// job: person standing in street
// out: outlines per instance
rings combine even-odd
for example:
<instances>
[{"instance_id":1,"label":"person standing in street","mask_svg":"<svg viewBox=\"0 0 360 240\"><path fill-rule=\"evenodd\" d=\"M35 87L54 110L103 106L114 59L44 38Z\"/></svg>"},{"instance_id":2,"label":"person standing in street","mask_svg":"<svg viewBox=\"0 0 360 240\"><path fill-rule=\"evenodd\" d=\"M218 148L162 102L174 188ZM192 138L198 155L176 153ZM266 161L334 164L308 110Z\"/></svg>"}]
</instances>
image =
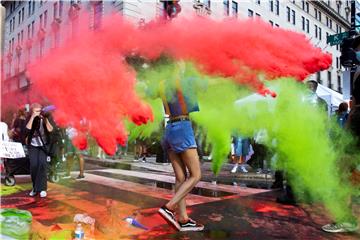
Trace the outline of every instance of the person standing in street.
<instances>
[{"instance_id":1,"label":"person standing in street","mask_svg":"<svg viewBox=\"0 0 360 240\"><path fill-rule=\"evenodd\" d=\"M28 146L29 157L30 163L30 170L33 187L29 195L34 196L38 193L40 193L40 197L47 197L47 162L50 158L47 146L50 141L50 134L54 128L51 122L46 115L41 113L42 107L39 103L34 103L31 107L31 115L28 121L27 121L25 130L26 142Z\"/></svg>"},{"instance_id":2,"label":"person standing in street","mask_svg":"<svg viewBox=\"0 0 360 240\"><path fill-rule=\"evenodd\" d=\"M175 186L175 194L172 199L159 209L160 215L168 222L179 231L202 231L204 226L191 219L187 214L186 207L186 196L201 179L201 171L199 158L192 125L190 121L189 113L199 111L199 106L194 100L190 101L191 88L185 90L182 88L181 80L187 80L181 78L184 76L185 66L184 62L178 62L175 67L176 84L177 86L171 98L167 98L163 92L162 97L165 113L169 116L163 140L163 146L167 153L173 167L176 179ZM178 219L175 218L175 211L178 210ZM187 176L187 169L189 172L189 176Z\"/></svg>"}]
</instances>

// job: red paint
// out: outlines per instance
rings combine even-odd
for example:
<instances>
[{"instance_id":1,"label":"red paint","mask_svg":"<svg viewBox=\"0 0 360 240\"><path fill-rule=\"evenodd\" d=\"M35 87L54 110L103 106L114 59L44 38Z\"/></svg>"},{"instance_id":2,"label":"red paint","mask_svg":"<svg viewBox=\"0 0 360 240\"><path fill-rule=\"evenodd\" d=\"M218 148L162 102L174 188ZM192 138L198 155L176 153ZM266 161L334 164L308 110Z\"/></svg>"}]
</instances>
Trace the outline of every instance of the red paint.
<instances>
[{"instance_id":1,"label":"red paint","mask_svg":"<svg viewBox=\"0 0 360 240\"><path fill-rule=\"evenodd\" d=\"M305 79L309 74L328 68L331 63L331 55L322 53L320 49L311 45L305 35L278 28L273 28L267 23L257 20L238 20L216 21L205 18L181 19L176 19L170 23L152 22L142 28L137 28L133 25L124 21L118 16L105 17L101 29L95 32L88 30L88 16L82 16L79 21L78 38L74 38L29 67L29 75L36 89L56 107L55 120L62 126L73 125L78 131L81 127L80 122L85 119L89 122L88 126L80 131L84 134L88 132L94 137L99 145L110 155L114 154L117 143L123 144L126 140L127 134L123 121L127 119L139 125L151 121L153 117L150 107L140 99L135 92L136 74L123 60L125 55L136 54L149 59L154 59L165 53L177 59L185 59L195 62L200 70L207 74L229 77L238 83L247 85L263 94L271 94L274 98L276 94L266 89L258 77L260 75L269 80L280 77L291 76L299 80ZM85 137L75 142L76 146L81 148L85 146Z\"/></svg>"}]
</instances>

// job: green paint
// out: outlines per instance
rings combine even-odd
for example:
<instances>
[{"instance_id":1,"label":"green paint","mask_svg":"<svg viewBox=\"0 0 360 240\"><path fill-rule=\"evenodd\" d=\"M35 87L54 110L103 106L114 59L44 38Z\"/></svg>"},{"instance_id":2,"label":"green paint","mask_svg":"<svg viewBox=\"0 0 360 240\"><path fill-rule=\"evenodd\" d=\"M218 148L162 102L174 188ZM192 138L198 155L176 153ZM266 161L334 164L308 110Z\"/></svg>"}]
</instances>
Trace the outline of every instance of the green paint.
<instances>
[{"instance_id":1,"label":"green paint","mask_svg":"<svg viewBox=\"0 0 360 240\"><path fill-rule=\"evenodd\" d=\"M18 184L14 186L9 186L1 185L1 191L0 196L6 196L19 192L29 190L31 190L32 186L32 184Z\"/></svg>"},{"instance_id":2,"label":"green paint","mask_svg":"<svg viewBox=\"0 0 360 240\"><path fill-rule=\"evenodd\" d=\"M267 137L263 143L277 154L277 162L272 164L274 168L285 170L298 198L313 201L322 202L337 220L351 219L352 214L348 205L349 197L356 192L351 186L346 175L349 171L345 165L354 165L359 164L359 154L344 152L349 148L350 136L342 131L326 114L320 107L315 106L305 99L310 94L304 85L291 79L281 79L265 83L268 87L276 91L278 95L276 99L253 101L244 104L236 105L235 101L247 95L253 94L249 90L236 84L228 79L205 76L198 72L192 64L186 62L186 70L183 76L189 76L196 91L201 112L191 114L191 117L199 128L203 130L206 135L206 144L211 147L213 160L212 165L214 173L218 174L223 163L227 161L227 156L230 151L231 135L238 132L246 136L253 137L259 130L266 129ZM161 83L166 80L166 92L167 98L175 88L176 73L176 66L170 61L160 63L139 71L138 77L144 85L142 93L149 98L159 97Z\"/></svg>"}]
</instances>

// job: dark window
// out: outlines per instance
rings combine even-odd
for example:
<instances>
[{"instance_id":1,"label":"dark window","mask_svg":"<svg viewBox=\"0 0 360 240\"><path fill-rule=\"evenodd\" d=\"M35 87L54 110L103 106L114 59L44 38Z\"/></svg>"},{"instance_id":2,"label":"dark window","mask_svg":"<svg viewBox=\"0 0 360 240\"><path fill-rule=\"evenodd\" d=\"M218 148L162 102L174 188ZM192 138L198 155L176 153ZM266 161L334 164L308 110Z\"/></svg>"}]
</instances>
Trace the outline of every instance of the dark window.
<instances>
[{"instance_id":1,"label":"dark window","mask_svg":"<svg viewBox=\"0 0 360 240\"><path fill-rule=\"evenodd\" d=\"M53 19L57 18L58 10L58 4L56 1L53 5Z\"/></svg>"},{"instance_id":2,"label":"dark window","mask_svg":"<svg viewBox=\"0 0 360 240\"><path fill-rule=\"evenodd\" d=\"M317 72L316 77L316 81L321 84L322 83L321 78L321 73L319 72Z\"/></svg>"},{"instance_id":3,"label":"dark window","mask_svg":"<svg viewBox=\"0 0 360 240\"><path fill-rule=\"evenodd\" d=\"M275 24L276 27L279 27L279 24Z\"/></svg>"},{"instance_id":4,"label":"dark window","mask_svg":"<svg viewBox=\"0 0 360 240\"><path fill-rule=\"evenodd\" d=\"M318 32L319 36L319 39L322 40L322 30L319 26L318 28L319 34Z\"/></svg>"},{"instance_id":5,"label":"dark window","mask_svg":"<svg viewBox=\"0 0 360 240\"><path fill-rule=\"evenodd\" d=\"M290 8L288 7L286 7L287 13L287 21L290 22L291 15L290 10Z\"/></svg>"},{"instance_id":6,"label":"dark window","mask_svg":"<svg viewBox=\"0 0 360 240\"><path fill-rule=\"evenodd\" d=\"M262 1L258 0L255 2L260 5L260 2Z\"/></svg>"},{"instance_id":7,"label":"dark window","mask_svg":"<svg viewBox=\"0 0 360 240\"><path fill-rule=\"evenodd\" d=\"M28 3L28 16L32 15L31 14L31 5L32 7L31 3L32 4L30 0Z\"/></svg>"},{"instance_id":8,"label":"dark window","mask_svg":"<svg viewBox=\"0 0 360 240\"><path fill-rule=\"evenodd\" d=\"M305 30L305 17L302 16L302 30L306 31Z\"/></svg>"},{"instance_id":9,"label":"dark window","mask_svg":"<svg viewBox=\"0 0 360 240\"><path fill-rule=\"evenodd\" d=\"M248 9L248 17L253 17L253 11L250 9Z\"/></svg>"},{"instance_id":10,"label":"dark window","mask_svg":"<svg viewBox=\"0 0 360 240\"><path fill-rule=\"evenodd\" d=\"M309 21L310 20L306 19L306 29L307 33L310 33L310 26Z\"/></svg>"},{"instance_id":11,"label":"dark window","mask_svg":"<svg viewBox=\"0 0 360 240\"><path fill-rule=\"evenodd\" d=\"M94 6L94 10L93 8L94 14L94 29L97 29L101 27L102 13L103 6L102 2L97 2Z\"/></svg>"},{"instance_id":12,"label":"dark window","mask_svg":"<svg viewBox=\"0 0 360 240\"><path fill-rule=\"evenodd\" d=\"M238 15L238 3L234 1L232 1L232 16L233 16L237 17Z\"/></svg>"},{"instance_id":13,"label":"dark window","mask_svg":"<svg viewBox=\"0 0 360 240\"><path fill-rule=\"evenodd\" d=\"M59 2L59 18L63 17L62 16L63 6L63 1L61 0Z\"/></svg>"},{"instance_id":14,"label":"dark window","mask_svg":"<svg viewBox=\"0 0 360 240\"><path fill-rule=\"evenodd\" d=\"M322 18L321 20L321 12L319 10L318 15L318 19L321 23Z\"/></svg>"},{"instance_id":15,"label":"dark window","mask_svg":"<svg viewBox=\"0 0 360 240\"><path fill-rule=\"evenodd\" d=\"M296 21L295 22L296 19L295 12L296 11L292 10L292 22L294 26Z\"/></svg>"},{"instance_id":16,"label":"dark window","mask_svg":"<svg viewBox=\"0 0 360 240\"><path fill-rule=\"evenodd\" d=\"M341 76L338 75L337 77L338 85L338 92L342 93L341 80Z\"/></svg>"},{"instance_id":17,"label":"dark window","mask_svg":"<svg viewBox=\"0 0 360 240\"><path fill-rule=\"evenodd\" d=\"M269 22L272 27L274 25L273 21L270 20Z\"/></svg>"},{"instance_id":18,"label":"dark window","mask_svg":"<svg viewBox=\"0 0 360 240\"><path fill-rule=\"evenodd\" d=\"M224 10L224 14L225 16L229 16L229 10L230 12L229 7L229 0L224 0L223 2Z\"/></svg>"},{"instance_id":19,"label":"dark window","mask_svg":"<svg viewBox=\"0 0 360 240\"><path fill-rule=\"evenodd\" d=\"M328 77L327 75L328 79L328 87L330 88L334 87L332 85L332 81L331 76L331 74L332 76L331 71L328 71L327 73Z\"/></svg>"},{"instance_id":20,"label":"dark window","mask_svg":"<svg viewBox=\"0 0 360 240\"><path fill-rule=\"evenodd\" d=\"M275 0L275 3L276 15L279 15L279 0Z\"/></svg>"},{"instance_id":21,"label":"dark window","mask_svg":"<svg viewBox=\"0 0 360 240\"><path fill-rule=\"evenodd\" d=\"M302 9L305 10L305 2L306 1L302 0Z\"/></svg>"},{"instance_id":22,"label":"dark window","mask_svg":"<svg viewBox=\"0 0 360 240\"><path fill-rule=\"evenodd\" d=\"M315 23L314 27L316 28L314 28L315 34L315 38L318 38L318 27Z\"/></svg>"},{"instance_id":23,"label":"dark window","mask_svg":"<svg viewBox=\"0 0 360 240\"><path fill-rule=\"evenodd\" d=\"M47 24L47 9L44 13L44 28L46 28Z\"/></svg>"},{"instance_id":24,"label":"dark window","mask_svg":"<svg viewBox=\"0 0 360 240\"><path fill-rule=\"evenodd\" d=\"M272 0L270 0L269 4L270 2L270 11L273 12L274 10L274 1Z\"/></svg>"},{"instance_id":25,"label":"dark window","mask_svg":"<svg viewBox=\"0 0 360 240\"><path fill-rule=\"evenodd\" d=\"M309 4L310 3L306 2L306 12L309 13Z\"/></svg>"}]
</instances>

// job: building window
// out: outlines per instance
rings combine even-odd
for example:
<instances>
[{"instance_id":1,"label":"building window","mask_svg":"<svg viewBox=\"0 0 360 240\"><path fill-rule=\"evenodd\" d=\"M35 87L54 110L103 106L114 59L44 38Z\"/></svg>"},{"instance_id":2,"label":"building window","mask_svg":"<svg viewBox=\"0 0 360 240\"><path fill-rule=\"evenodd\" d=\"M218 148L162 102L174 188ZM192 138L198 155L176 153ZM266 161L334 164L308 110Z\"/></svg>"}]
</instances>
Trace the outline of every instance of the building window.
<instances>
[{"instance_id":1,"label":"building window","mask_svg":"<svg viewBox=\"0 0 360 240\"><path fill-rule=\"evenodd\" d=\"M339 57L336 57L336 69L339 69Z\"/></svg>"},{"instance_id":2,"label":"building window","mask_svg":"<svg viewBox=\"0 0 360 240\"><path fill-rule=\"evenodd\" d=\"M39 51L39 56L41 59L44 53L44 49L45 41L43 38L40 42Z\"/></svg>"},{"instance_id":3,"label":"building window","mask_svg":"<svg viewBox=\"0 0 360 240\"><path fill-rule=\"evenodd\" d=\"M40 21L39 30L43 27L43 16L44 15L40 14L39 19L40 20L39 23Z\"/></svg>"},{"instance_id":4,"label":"building window","mask_svg":"<svg viewBox=\"0 0 360 240\"><path fill-rule=\"evenodd\" d=\"M211 0L205 0L205 4L210 10L211 6Z\"/></svg>"},{"instance_id":5,"label":"building window","mask_svg":"<svg viewBox=\"0 0 360 240\"><path fill-rule=\"evenodd\" d=\"M302 9L305 10L305 0L300 1L302 2Z\"/></svg>"},{"instance_id":6,"label":"building window","mask_svg":"<svg viewBox=\"0 0 360 240\"><path fill-rule=\"evenodd\" d=\"M56 19L57 18L58 10L58 4L56 1L53 5L53 19Z\"/></svg>"},{"instance_id":7,"label":"building window","mask_svg":"<svg viewBox=\"0 0 360 240\"><path fill-rule=\"evenodd\" d=\"M237 17L238 15L238 3L234 1L232 1L232 16Z\"/></svg>"},{"instance_id":8,"label":"building window","mask_svg":"<svg viewBox=\"0 0 360 240\"><path fill-rule=\"evenodd\" d=\"M319 10L318 15L318 19L321 23L321 12Z\"/></svg>"},{"instance_id":9,"label":"building window","mask_svg":"<svg viewBox=\"0 0 360 240\"><path fill-rule=\"evenodd\" d=\"M280 27L279 24L275 24L275 27Z\"/></svg>"},{"instance_id":10,"label":"building window","mask_svg":"<svg viewBox=\"0 0 360 240\"><path fill-rule=\"evenodd\" d=\"M272 0L270 0L269 4L270 2L270 11L273 12L274 10L274 1Z\"/></svg>"},{"instance_id":11,"label":"building window","mask_svg":"<svg viewBox=\"0 0 360 240\"><path fill-rule=\"evenodd\" d=\"M318 19L318 11L315 7L314 12L315 10L315 19Z\"/></svg>"},{"instance_id":12,"label":"building window","mask_svg":"<svg viewBox=\"0 0 360 240\"><path fill-rule=\"evenodd\" d=\"M309 21L310 20L306 19L306 32L309 33L310 33L310 26Z\"/></svg>"},{"instance_id":13,"label":"building window","mask_svg":"<svg viewBox=\"0 0 360 240\"><path fill-rule=\"evenodd\" d=\"M24 31L22 29L21 31L21 44L23 44L24 35Z\"/></svg>"},{"instance_id":14,"label":"building window","mask_svg":"<svg viewBox=\"0 0 360 240\"><path fill-rule=\"evenodd\" d=\"M248 9L248 17L253 17L253 11L250 9Z\"/></svg>"},{"instance_id":15,"label":"building window","mask_svg":"<svg viewBox=\"0 0 360 240\"><path fill-rule=\"evenodd\" d=\"M256 0L256 2L259 6L261 1L260 0Z\"/></svg>"},{"instance_id":16,"label":"building window","mask_svg":"<svg viewBox=\"0 0 360 240\"><path fill-rule=\"evenodd\" d=\"M306 31L305 30L305 17L302 16L302 30Z\"/></svg>"},{"instance_id":17,"label":"building window","mask_svg":"<svg viewBox=\"0 0 360 240\"><path fill-rule=\"evenodd\" d=\"M318 34L319 36L319 40L322 40L322 30L319 26L318 29L319 32Z\"/></svg>"},{"instance_id":18,"label":"building window","mask_svg":"<svg viewBox=\"0 0 360 240\"><path fill-rule=\"evenodd\" d=\"M22 21L20 22L23 22L25 18L25 9L23 6L21 13L22 11L21 15L22 17Z\"/></svg>"},{"instance_id":19,"label":"building window","mask_svg":"<svg viewBox=\"0 0 360 240\"><path fill-rule=\"evenodd\" d=\"M48 27L47 26L47 17L48 13L47 15L47 9L44 13L44 28Z\"/></svg>"},{"instance_id":20,"label":"building window","mask_svg":"<svg viewBox=\"0 0 360 240\"><path fill-rule=\"evenodd\" d=\"M316 74L316 81L321 84L322 83L321 78L321 74L322 73L318 72Z\"/></svg>"},{"instance_id":21,"label":"building window","mask_svg":"<svg viewBox=\"0 0 360 240\"><path fill-rule=\"evenodd\" d=\"M269 20L270 25L273 26L274 25L273 21Z\"/></svg>"},{"instance_id":22,"label":"building window","mask_svg":"<svg viewBox=\"0 0 360 240\"><path fill-rule=\"evenodd\" d=\"M31 25L30 23L27 27L27 38L30 39L31 37Z\"/></svg>"},{"instance_id":23,"label":"building window","mask_svg":"<svg viewBox=\"0 0 360 240\"><path fill-rule=\"evenodd\" d=\"M328 70L327 74L328 82L328 87L330 88L334 87L332 86L332 82L331 75L332 75L330 70L329 72Z\"/></svg>"},{"instance_id":24,"label":"building window","mask_svg":"<svg viewBox=\"0 0 360 240\"><path fill-rule=\"evenodd\" d=\"M332 29L332 20L330 18L329 23L329 28Z\"/></svg>"},{"instance_id":25,"label":"building window","mask_svg":"<svg viewBox=\"0 0 360 240\"><path fill-rule=\"evenodd\" d=\"M341 76L338 75L337 77L338 87L338 92L342 93L341 80Z\"/></svg>"},{"instance_id":26,"label":"building window","mask_svg":"<svg viewBox=\"0 0 360 240\"><path fill-rule=\"evenodd\" d=\"M279 0L275 0L275 5L276 15L279 15L279 11L280 13L279 8Z\"/></svg>"},{"instance_id":27,"label":"building window","mask_svg":"<svg viewBox=\"0 0 360 240\"><path fill-rule=\"evenodd\" d=\"M326 26L329 27L329 19L327 15L326 18Z\"/></svg>"},{"instance_id":28,"label":"building window","mask_svg":"<svg viewBox=\"0 0 360 240\"><path fill-rule=\"evenodd\" d=\"M35 37L34 36L35 27L35 23L34 20L31 24L31 38Z\"/></svg>"},{"instance_id":29,"label":"building window","mask_svg":"<svg viewBox=\"0 0 360 240\"><path fill-rule=\"evenodd\" d=\"M287 11L287 21L290 22L291 17L290 8L288 7L286 7Z\"/></svg>"},{"instance_id":30,"label":"building window","mask_svg":"<svg viewBox=\"0 0 360 240\"><path fill-rule=\"evenodd\" d=\"M296 11L292 10L292 21L293 25L295 25L296 15L295 17L295 12Z\"/></svg>"},{"instance_id":31,"label":"building window","mask_svg":"<svg viewBox=\"0 0 360 240\"><path fill-rule=\"evenodd\" d=\"M32 15L31 14L31 7L32 3L30 0L28 3L28 16Z\"/></svg>"},{"instance_id":32,"label":"building window","mask_svg":"<svg viewBox=\"0 0 360 240\"><path fill-rule=\"evenodd\" d=\"M12 30L12 20L11 18L9 25L9 31L11 34Z\"/></svg>"},{"instance_id":33,"label":"building window","mask_svg":"<svg viewBox=\"0 0 360 240\"><path fill-rule=\"evenodd\" d=\"M318 27L315 23L314 27L315 26L314 30L315 32L315 38L318 38Z\"/></svg>"},{"instance_id":34,"label":"building window","mask_svg":"<svg viewBox=\"0 0 360 240\"><path fill-rule=\"evenodd\" d=\"M307 1L305 4L306 9L305 9L308 14L309 12L309 3Z\"/></svg>"},{"instance_id":35,"label":"building window","mask_svg":"<svg viewBox=\"0 0 360 240\"><path fill-rule=\"evenodd\" d=\"M30 14L34 14L35 10L35 4L36 4L35 0L33 0L32 3L32 13Z\"/></svg>"},{"instance_id":36,"label":"building window","mask_svg":"<svg viewBox=\"0 0 360 240\"><path fill-rule=\"evenodd\" d=\"M97 29L101 27L102 14L103 6L102 1L95 3L93 8L94 18L94 29Z\"/></svg>"},{"instance_id":37,"label":"building window","mask_svg":"<svg viewBox=\"0 0 360 240\"><path fill-rule=\"evenodd\" d=\"M18 25L20 25L21 21L21 11L19 11L18 14Z\"/></svg>"},{"instance_id":38,"label":"building window","mask_svg":"<svg viewBox=\"0 0 360 240\"><path fill-rule=\"evenodd\" d=\"M59 2L59 18L63 17L62 16L63 6L63 1L61 0Z\"/></svg>"},{"instance_id":39,"label":"building window","mask_svg":"<svg viewBox=\"0 0 360 240\"><path fill-rule=\"evenodd\" d=\"M229 16L229 0L224 0L223 2L224 10L224 14L225 16Z\"/></svg>"}]
</instances>

